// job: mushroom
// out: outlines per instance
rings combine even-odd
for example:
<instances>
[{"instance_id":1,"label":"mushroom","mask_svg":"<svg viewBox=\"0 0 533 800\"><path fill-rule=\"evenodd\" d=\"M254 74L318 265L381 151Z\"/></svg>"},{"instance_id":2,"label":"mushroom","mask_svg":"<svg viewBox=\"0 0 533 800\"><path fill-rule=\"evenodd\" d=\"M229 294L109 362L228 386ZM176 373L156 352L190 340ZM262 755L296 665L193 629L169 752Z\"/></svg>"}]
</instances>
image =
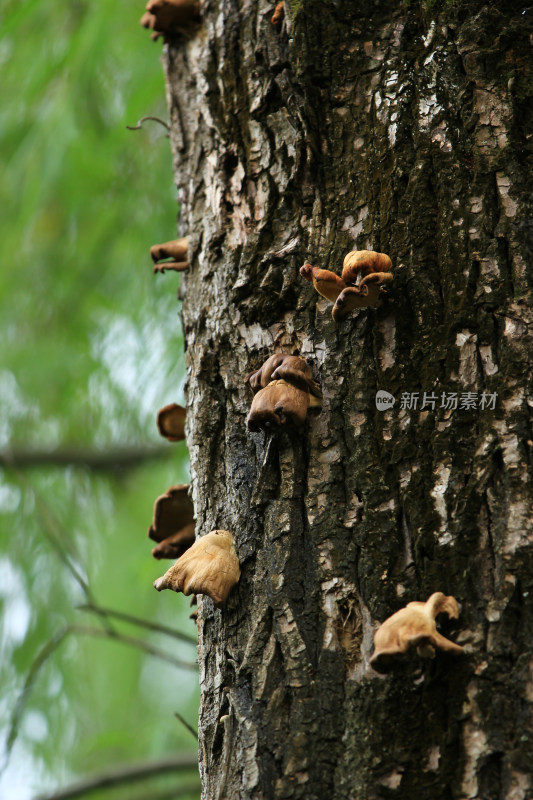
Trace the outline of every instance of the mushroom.
<instances>
[{"instance_id":1,"label":"mushroom","mask_svg":"<svg viewBox=\"0 0 533 800\"><path fill-rule=\"evenodd\" d=\"M153 273L163 273L167 270L180 271L185 271L188 267L188 246L189 240L187 236L179 239L160 244L153 245L150 249L150 254L154 264ZM165 261L164 259L171 259Z\"/></svg>"},{"instance_id":2,"label":"mushroom","mask_svg":"<svg viewBox=\"0 0 533 800\"><path fill-rule=\"evenodd\" d=\"M254 393L265 387L273 380L285 380L292 383L305 391L311 391L320 396L320 390L317 383L313 380L312 371L308 364L302 357L288 354L276 353L270 356L267 360L257 371L249 373L245 378L245 383L249 383Z\"/></svg>"},{"instance_id":3,"label":"mushroom","mask_svg":"<svg viewBox=\"0 0 533 800\"><path fill-rule=\"evenodd\" d=\"M459 606L454 596L447 596L440 592L436 592L425 602L411 602L390 617L379 627L374 636L374 652L369 663L377 672L386 673L394 666L394 662L407 653L411 648L415 647L419 657L434 658L437 649L459 655L465 651L462 647L447 639L437 631L435 620L438 614L444 613L451 619L457 619L459 615Z\"/></svg>"},{"instance_id":4,"label":"mushroom","mask_svg":"<svg viewBox=\"0 0 533 800\"><path fill-rule=\"evenodd\" d=\"M185 408L177 404L173 403L166 406L159 410L157 417L157 425L160 435L172 442L181 441L185 439L185 432L184 428L185 424L186 412Z\"/></svg>"},{"instance_id":5,"label":"mushroom","mask_svg":"<svg viewBox=\"0 0 533 800\"><path fill-rule=\"evenodd\" d=\"M342 278L328 270L324 270L305 263L300 270L300 274L307 280L312 282L317 292L334 303L332 314L334 321L341 321L348 313L356 308L375 306L379 297L382 285L392 281L393 277L390 271L392 267L391 259L386 254L365 250L360 251L352 251L346 255L343 263Z\"/></svg>"},{"instance_id":6,"label":"mushroom","mask_svg":"<svg viewBox=\"0 0 533 800\"><path fill-rule=\"evenodd\" d=\"M279 0L281 1L276 4L271 20L271 25L276 25L281 22L284 15L284 4L283 0Z\"/></svg>"},{"instance_id":7,"label":"mushroom","mask_svg":"<svg viewBox=\"0 0 533 800\"><path fill-rule=\"evenodd\" d=\"M154 31L151 37L154 41L161 36L165 37L180 34L185 35L192 27L200 22L200 2L196 0L149 0L146 6L146 13L141 17L140 24L144 27Z\"/></svg>"},{"instance_id":8,"label":"mushroom","mask_svg":"<svg viewBox=\"0 0 533 800\"><path fill-rule=\"evenodd\" d=\"M240 567L235 551L233 536L228 530L214 530L197 540L177 561L165 574L154 582L154 587L159 591L168 588L185 595L196 594L204 594L210 596L217 607L221 607L227 599L230 591L240 578Z\"/></svg>"},{"instance_id":9,"label":"mushroom","mask_svg":"<svg viewBox=\"0 0 533 800\"><path fill-rule=\"evenodd\" d=\"M148 531L148 537L159 544L152 549L152 554L156 559L167 558L179 558L195 541L194 506L188 494L189 484L171 486L166 493L156 499L154 506L153 522Z\"/></svg>"},{"instance_id":10,"label":"mushroom","mask_svg":"<svg viewBox=\"0 0 533 800\"><path fill-rule=\"evenodd\" d=\"M269 357L259 370L248 374L245 379L255 394L247 421L247 428L251 431L276 428L288 422L297 426L303 424L309 407L321 407L321 389L313 379L311 369L305 360L299 356L277 353Z\"/></svg>"}]
</instances>

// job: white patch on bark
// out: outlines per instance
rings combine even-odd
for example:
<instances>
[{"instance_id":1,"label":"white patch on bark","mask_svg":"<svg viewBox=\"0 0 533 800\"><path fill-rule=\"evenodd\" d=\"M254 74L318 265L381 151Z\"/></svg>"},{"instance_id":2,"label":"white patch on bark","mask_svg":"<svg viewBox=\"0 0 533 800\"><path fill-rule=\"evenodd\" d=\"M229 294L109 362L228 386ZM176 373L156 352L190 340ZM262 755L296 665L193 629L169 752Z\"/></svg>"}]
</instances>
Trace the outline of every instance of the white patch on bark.
<instances>
[{"instance_id":1,"label":"white patch on bark","mask_svg":"<svg viewBox=\"0 0 533 800\"><path fill-rule=\"evenodd\" d=\"M463 778L461 782L461 790L466 798L478 797L478 781L477 777L478 763L481 759L485 758L489 752L487 738L484 732L477 727L470 719L465 724L463 735L463 743L466 761L463 773Z\"/></svg>"},{"instance_id":2,"label":"white patch on bark","mask_svg":"<svg viewBox=\"0 0 533 800\"><path fill-rule=\"evenodd\" d=\"M441 754L439 745L433 745L428 751L426 764L423 769L424 772L432 772L438 770Z\"/></svg>"},{"instance_id":3,"label":"white patch on bark","mask_svg":"<svg viewBox=\"0 0 533 800\"><path fill-rule=\"evenodd\" d=\"M497 186L505 216L512 218L516 215L517 207L517 203L510 197L509 192L511 185L510 179L502 172L496 172L496 178Z\"/></svg>"},{"instance_id":4,"label":"white patch on bark","mask_svg":"<svg viewBox=\"0 0 533 800\"><path fill-rule=\"evenodd\" d=\"M379 358L382 370L390 369L395 363L394 353L395 343L395 317L392 315L380 322L379 326L379 330L383 338L383 346L379 352Z\"/></svg>"},{"instance_id":5,"label":"white patch on bark","mask_svg":"<svg viewBox=\"0 0 533 800\"><path fill-rule=\"evenodd\" d=\"M379 781L381 785L393 790L397 789L400 785L403 776L402 773L395 768L386 776L382 777Z\"/></svg>"},{"instance_id":6,"label":"white patch on bark","mask_svg":"<svg viewBox=\"0 0 533 800\"><path fill-rule=\"evenodd\" d=\"M508 143L506 125L511 116L511 110L509 104L503 99L501 91L493 91L493 87L489 86L485 88L478 88L475 92L475 109L479 118L476 130L476 143L482 152L504 148Z\"/></svg>"},{"instance_id":7,"label":"white patch on bark","mask_svg":"<svg viewBox=\"0 0 533 800\"><path fill-rule=\"evenodd\" d=\"M440 527L440 535L437 542L442 545L448 544L453 539L447 528L447 524L448 520L445 496L448 487L449 479L452 469L444 464L439 464L434 473L437 479L433 488L430 493L434 500L435 508L441 520Z\"/></svg>"},{"instance_id":8,"label":"white patch on bark","mask_svg":"<svg viewBox=\"0 0 533 800\"><path fill-rule=\"evenodd\" d=\"M463 387L467 388L471 388L475 386L477 381L477 363L476 359L477 353L477 335L465 330L457 334L456 339L456 345L459 349L459 371L458 378Z\"/></svg>"},{"instance_id":9,"label":"white patch on bark","mask_svg":"<svg viewBox=\"0 0 533 800\"><path fill-rule=\"evenodd\" d=\"M494 363L493 359L492 350L490 345L480 345L479 350L482 363L483 371L486 376L492 376L498 372L498 366Z\"/></svg>"},{"instance_id":10,"label":"white patch on bark","mask_svg":"<svg viewBox=\"0 0 533 800\"><path fill-rule=\"evenodd\" d=\"M531 787L530 776L526 774L515 771L511 771L511 787L505 796L505 800L528 800L531 796L529 791Z\"/></svg>"}]
</instances>

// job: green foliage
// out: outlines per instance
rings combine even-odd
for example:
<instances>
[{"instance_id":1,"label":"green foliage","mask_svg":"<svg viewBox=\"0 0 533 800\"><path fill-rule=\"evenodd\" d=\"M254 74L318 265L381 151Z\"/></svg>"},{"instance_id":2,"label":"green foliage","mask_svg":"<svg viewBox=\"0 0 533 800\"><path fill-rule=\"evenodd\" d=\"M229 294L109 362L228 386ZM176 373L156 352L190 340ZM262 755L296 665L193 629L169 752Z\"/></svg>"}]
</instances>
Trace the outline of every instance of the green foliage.
<instances>
[{"instance_id":1,"label":"green foliage","mask_svg":"<svg viewBox=\"0 0 533 800\"><path fill-rule=\"evenodd\" d=\"M163 127L150 122L139 132L124 129L146 114L167 117L159 49L137 22L144 6L121 0L110 3L8 0L0 6L0 139L4 160L0 178L0 355L0 448L75 446L104 449L160 441L154 425L157 408L180 399L184 372L182 336L177 318L176 275L152 276L148 246L175 236L177 205L172 179L170 146ZM146 534L155 497L173 483L187 480L187 453L179 444L168 461L150 463L121 476L97 476L84 469L44 469L0 474L0 605L3 616L0 667L0 726L5 737L27 673L43 646L68 625L104 627L101 619L75 609L89 598L57 552L67 553L97 603L195 634L187 601L172 593L157 594L151 584L169 565L152 560ZM197 673L179 669L118 641L70 633L39 669L21 717L10 761L0 781L0 795L19 800L119 763L197 749L191 735L173 716L177 710L195 726L198 703ZM138 637L184 661L195 662L194 646L113 620L114 630ZM157 787L177 786L181 777L162 776ZM132 797L130 789L105 794L109 797ZM191 785L191 773L181 779Z\"/></svg>"}]
</instances>

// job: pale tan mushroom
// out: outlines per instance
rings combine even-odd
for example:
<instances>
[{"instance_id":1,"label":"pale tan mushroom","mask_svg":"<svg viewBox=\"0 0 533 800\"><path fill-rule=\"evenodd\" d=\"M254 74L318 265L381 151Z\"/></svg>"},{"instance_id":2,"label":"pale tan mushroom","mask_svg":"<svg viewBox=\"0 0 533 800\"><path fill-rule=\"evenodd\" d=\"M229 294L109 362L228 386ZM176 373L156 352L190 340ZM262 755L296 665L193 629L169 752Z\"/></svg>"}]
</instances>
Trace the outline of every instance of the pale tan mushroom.
<instances>
[{"instance_id":1,"label":"pale tan mushroom","mask_svg":"<svg viewBox=\"0 0 533 800\"><path fill-rule=\"evenodd\" d=\"M158 412L157 421L158 431L163 437L172 442L181 441L185 439L185 429L186 409L179 405L174 403L164 407Z\"/></svg>"},{"instance_id":2,"label":"pale tan mushroom","mask_svg":"<svg viewBox=\"0 0 533 800\"><path fill-rule=\"evenodd\" d=\"M180 271L185 271L188 267L188 248L189 240L187 236L179 239L160 244L153 245L150 249L150 254L154 264L153 269L154 273L163 273L167 270Z\"/></svg>"},{"instance_id":3,"label":"pale tan mushroom","mask_svg":"<svg viewBox=\"0 0 533 800\"><path fill-rule=\"evenodd\" d=\"M235 551L233 536L229 531L215 530L198 539L165 574L154 582L154 587L159 591L167 588L185 595L202 594L210 596L217 607L221 607L227 599L230 591L240 578L240 567Z\"/></svg>"},{"instance_id":4,"label":"pale tan mushroom","mask_svg":"<svg viewBox=\"0 0 533 800\"><path fill-rule=\"evenodd\" d=\"M155 501L152 525L148 529L148 537L159 544L152 549L152 554L156 559L167 558L177 558L193 545L195 538L194 507L188 494L189 484L172 486L161 496Z\"/></svg>"},{"instance_id":5,"label":"pale tan mushroom","mask_svg":"<svg viewBox=\"0 0 533 800\"><path fill-rule=\"evenodd\" d=\"M447 639L437 631L435 618L443 612L451 619L457 619L459 615L459 606L454 597L445 595L441 592L435 592L425 603L417 601L408 603L406 607L400 610L387 619L374 634L374 652L369 663L377 672L384 673L390 670L396 660L406 654L411 648L415 648L419 656L432 659L438 649L455 654L460 654L464 652L462 647Z\"/></svg>"}]
</instances>

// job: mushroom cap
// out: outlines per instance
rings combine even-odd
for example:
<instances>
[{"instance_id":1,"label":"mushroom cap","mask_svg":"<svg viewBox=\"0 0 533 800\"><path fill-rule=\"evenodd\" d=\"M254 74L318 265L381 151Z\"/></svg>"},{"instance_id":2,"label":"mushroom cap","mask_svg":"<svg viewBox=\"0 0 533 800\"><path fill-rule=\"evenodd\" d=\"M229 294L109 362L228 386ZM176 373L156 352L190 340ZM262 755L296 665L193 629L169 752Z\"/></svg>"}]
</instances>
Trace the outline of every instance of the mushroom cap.
<instances>
[{"instance_id":1,"label":"mushroom cap","mask_svg":"<svg viewBox=\"0 0 533 800\"><path fill-rule=\"evenodd\" d=\"M247 420L247 429L252 432L264 429L276 429L288 422L297 426L302 425L305 419L309 405L309 392L296 387L284 380L274 380L258 392L254 397Z\"/></svg>"},{"instance_id":2,"label":"mushroom cap","mask_svg":"<svg viewBox=\"0 0 533 800\"><path fill-rule=\"evenodd\" d=\"M233 535L229 531L215 530L198 539L165 574L154 582L154 587L159 591L168 588L185 595L196 594L204 594L210 596L217 607L222 607L232 588L240 579L240 567L235 551Z\"/></svg>"},{"instance_id":3,"label":"mushroom cap","mask_svg":"<svg viewBox=\"0 0 533 800\"><path fill-rule=\"evenodd\" d=\"M337 275L332 271L312 266L306 262L300 269L300 273L303 277L312 282L317 292L322 296L331 301L335 301L338 296L346 286L346 283Z\"/></svg>"},{"instance_id":4,"label":"mushroom cap","mask_svg":"<svg viewBox=\"0 0 533 800\"><path fill-rule=\"evenodd\" d=\"M358 286L349 286L340 293L332 309L332 317L337 322L342 320L346 317L348 313L358 308L363 308L374 307L378 301L380 289L378 284L374 283L368 283Z\"/></svg>"},{"instance_id":5,"label":"mushroom cap","mask_svg":"<svg viewBox=\"0 0 533 800\"><path fill-rule=\"evenodd\" d=\"M160 435L172 442L181 441L185 439L185 429L186 409L176 403L172 403L159 410L157 417L157 425Z\"/></svg>"},{"instance_id":6,"label":"mushroom cap","mask_svg":"<svg viewBox=\"0 0 533 800\"><path fill-rule=\"evenodd\" d=\"M153 15L155 19L153 27L162 32L169 33L175 29L189 25L200 20L200 3L196 0L149 0L146 6L146 10L149 14Z\"/></svg>"},{"instance_id":7,"label":"mushroom cap","mask_svg":"<svg viewBox=\"0 0 533 800\"><path fill-rule=\"evenodd\" d=\"M188 253L189 237L183 237L178 239L159 244L153 245L150 249L150 254L154 264L163 259L169 258L176 262L188 262ZM149 25L146 27L152 27Z\"/></svg>"},{"instance_id":8,"label":"mushroom cap","mask_svg":"<svg viewBox=\"0 0 533 800\"><path fill-rule=\"evenodd\" d=\"M164 539L155 546L152 550L152 556L158 560L164 558L175 559L179 557L194 544L195 538L195 523L192 522L173 534Z\"/></svg>"},{"instance_id":9,"label":"mushroom cap","mask_svg":"<svg viewBox=\"0 0 533 800\"><path fill-rule=\"evenodd\" d=\"M455 620L459 614L459 606L454 597L436 591L426 602L412 602L392 615L379 627L374 636L374 652L370 660L370 664L374 670L384 673L393 667L397 659L406 655L412 648L416 648L418 655L422 657L433 657L438 649L456 654L465 652L462 647L447 639L437 631L435 618L438 614L443 613Z\"/></svg>"},{"instance_id":10,"label":"mushroom cap","mask_svg":"<svg viewBox=\"0 0 533 800\"><path fill-rule=\"evenodd\" d=\"M385 254L374 251L362 250L358 251L351 251L345 257L343 262L342 279L346 284L352 285L356 285L360 279L372 273L379 272L389 272L392 266L391 258Z\"/></svg>"},{"instance_id":11,"label":"mushroom cap","mask_svg":"<svg viewBox=\"0 0 533 800\"><path fill-rule=\"evenodd\" d=\"M188 494L189 484L171 486L168 490L155 500L152 525L148 528L148 535L154 542L162 542L180 531L187 526L194 522L194 506Z\"/></svg>"},{"instance_id":12,"label":"mushroom cap","mask_svg":"<svg viewBox=\"0 0 533 800\"><path fill-rule=\"evenodd\" d=\"M249 373L245 378L245 383L249 383L255 394L274 380L283 380L297 387L321 397L321 392L319 386L313 379L313 374L311 368L303 357L295 355L276 353L267 359L257 371Z\"/></svg>"}]
</instances>

